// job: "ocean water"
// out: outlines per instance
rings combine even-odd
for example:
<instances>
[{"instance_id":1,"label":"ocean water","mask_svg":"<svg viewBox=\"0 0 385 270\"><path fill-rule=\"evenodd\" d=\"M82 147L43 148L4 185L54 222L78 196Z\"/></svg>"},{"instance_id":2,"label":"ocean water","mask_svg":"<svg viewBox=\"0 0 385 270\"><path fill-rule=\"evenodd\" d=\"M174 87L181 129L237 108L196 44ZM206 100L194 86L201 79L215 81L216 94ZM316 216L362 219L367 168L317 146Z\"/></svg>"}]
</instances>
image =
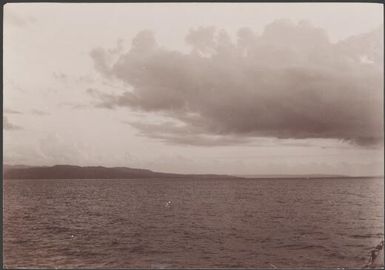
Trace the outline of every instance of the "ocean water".
<instances>
[{"instance_id":1,"label":"ocean water","mask_svg":"<svg viewBox=\"0 0 385 270\"><path fill-rule=\"evenodd\" d=\"M26 267L41 268L145 268L250 267L254 268L293 267L361 267L367 262L370 250L384 238L384 179L352 179L230 180L206 180L192 179L182 180L160 179L110 180L4 180L4 235L4 265L8 268Z\"/></svg>"}]
</instances>

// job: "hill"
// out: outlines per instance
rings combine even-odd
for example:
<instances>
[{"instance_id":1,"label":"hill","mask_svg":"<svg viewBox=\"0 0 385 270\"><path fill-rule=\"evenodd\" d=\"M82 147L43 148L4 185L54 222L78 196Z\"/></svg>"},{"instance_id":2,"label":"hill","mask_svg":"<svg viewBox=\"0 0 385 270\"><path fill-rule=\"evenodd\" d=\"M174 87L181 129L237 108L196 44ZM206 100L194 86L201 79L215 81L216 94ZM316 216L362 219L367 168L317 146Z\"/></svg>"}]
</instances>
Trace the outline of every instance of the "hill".
<instances>
[{"instance_id":1,"label":"hill","mask_svg":"<svg viewBox=\"0 0 385 270\"><path fill-rule=\"evenodd\" d=\"M184 174L168 173L156 172L149 170L124 167L111 167L113 168L98 166L93 166L85 167L69 165L58 165L47 167L33 167L13 165L3 165L3 175L4 179L122 179L145 178L201 178L241 178L226 175L204 174Z\"/></svg>"}]
</instances>

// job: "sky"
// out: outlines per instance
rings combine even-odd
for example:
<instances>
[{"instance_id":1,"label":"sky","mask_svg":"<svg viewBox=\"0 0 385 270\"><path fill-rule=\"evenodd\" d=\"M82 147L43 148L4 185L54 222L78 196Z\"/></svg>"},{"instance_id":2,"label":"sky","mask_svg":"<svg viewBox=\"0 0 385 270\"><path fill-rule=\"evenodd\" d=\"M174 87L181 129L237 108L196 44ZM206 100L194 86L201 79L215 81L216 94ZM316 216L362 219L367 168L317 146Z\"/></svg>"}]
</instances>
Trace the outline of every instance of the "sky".
<instances>
[{"instance_id":1,"label":"sky","mask_svg":"<svg viewBox=\"0 0 385 270\"><path fill-rule=\"evenodd\" d=\"M383 5L370 3L123 3L106 4L10 3L4 7L3 131L4 145L3 149L4 163L45 166L57 164L69 164L85 166L123 166L181 173L270 174L320 174L375 175L383 173Z\"/></svg>"}]
</instances>

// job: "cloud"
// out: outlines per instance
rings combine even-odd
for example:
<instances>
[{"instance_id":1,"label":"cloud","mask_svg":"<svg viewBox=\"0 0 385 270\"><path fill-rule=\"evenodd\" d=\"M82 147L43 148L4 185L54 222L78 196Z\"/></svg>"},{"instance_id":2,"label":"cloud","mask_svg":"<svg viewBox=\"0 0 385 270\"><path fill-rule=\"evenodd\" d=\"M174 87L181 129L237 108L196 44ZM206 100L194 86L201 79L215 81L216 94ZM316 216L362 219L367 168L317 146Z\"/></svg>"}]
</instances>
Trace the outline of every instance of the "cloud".
<instances>
[{"instance_id":1,"label":"cloud","mask_svg":"<svg viewBox=\"0 0 385 270\"><path fill-rule=\"evenodd\" d=\"M3 116L3 129L6 130L18 130L22 128L10 122L6 116Z\"/></svg>"},{"instance_id":2,"label":"cloud","mask_svg":"<svg viewBox=\"0 0 385 270\"><path fill-rule=\"evenodd\" d=\"M361 145L371 145L382 142L383 138L383 68L383 43L382 26L371 33L351 37L338 43L331 43L325 31L303 21L297 24L287 20L278 20L266 26L263 33L259 36L250 29L244 28L239 30L235 41L223 30L218 30L212 27L202 27L190 30L185 39L192 48L190 53L169 50L157 44L154 35L149 31L140 32L134 39L129 50L113 58L108 51L101 48L96 49L91 53L96 69L108 78L121 81L127 85L127 90L120 94L95 90L88 90L98 101L97 106L106 108L125 107L145 112L159 113L186 125L183 129L165 130L160 127L155 133L153 128L132 124L146 135L181 142L185 141L188 129L197 136L222 136L226 138L248 139L255 137L272 137L286 139L322 138L342 140Z\"/></svg>"},{"instance_id":3,"label":"cloud","mask_svg":"<svg viewBox=\"0 0 385 270\"><path fill-rule=\"evenodd\" d=\"M3 130L18 130L22 128L10 122L7 116L5 115L12 114L22 114L22 112L8 108L5 108L3 112Z\"/></svg>"},{"instance_id":4,"label":"cloud","mask_svg":"<svg viewBox=\"0 0 385 270\"><path fill-rule=\"evenodd\" d=\"M86 104L71 102L62 102L58 104L58 106L63 107L65 107L77 110L85 109L91 107L93 107L88 104Z\"/></svg>"},{"instance_id":5,"label":"cloud","mask_svg":"<svg viewBox=\"0 0 385 270\"><path fill-rule=\"evenodd\" d=\"M31 112L31 114L42 116L46 116L50 115L50 113L42 110L37 109L33 109L29 112Z\"/></svg>"},{"instance_id":6,"label":"cloud","mask_svg":"<svg viewBox=\"0 0 385 270\"><path fill-rule=\"evenodd\" d=\"M21 112L16 110L10 109L4 109L4 114L23 114Z\"/></svg>"},{"instance_id":7,"label":"cloud","mask_svg":"<svg viewBox=\"0 0 385 270\"><path fill-rule=\"evenodd\" d=\"M4 23L13 26L20 27L24 27L28 25L36 22L37 20L36 18L32 16L24 17L20 16L17 14L11 11L8 10L10 9L5 9L4 15L5 13L5 18Z\"/></svg>"},{"instance_id":8,"label":"cloud","mask_svg":"<svg viewBox=\"0 0 385 270\"><path fill-rule=\"evenodd\" d=\"M60 82L64 83L68 83L69 77L68 75L61 72L53 72L52 74L54 79Z\"/></svg>"},{"instance_id":9,"label":"cloud","mask_svg":"<svg viewBox=\"0 0 385 270\"><path fill-rule=\"evenodd\" d=\"M246 143L250 141L249 139L241 138L237 136L221 136L210 134L206 134L205 131L191 125L179 124L170 121L154 124L142 122L125 122L124 123L128 124L137 129L142 135L165 142L169 144L178 145L183 145L206 146L204 147L213 146L222 146Z\"/></svg>"}]
</instances>

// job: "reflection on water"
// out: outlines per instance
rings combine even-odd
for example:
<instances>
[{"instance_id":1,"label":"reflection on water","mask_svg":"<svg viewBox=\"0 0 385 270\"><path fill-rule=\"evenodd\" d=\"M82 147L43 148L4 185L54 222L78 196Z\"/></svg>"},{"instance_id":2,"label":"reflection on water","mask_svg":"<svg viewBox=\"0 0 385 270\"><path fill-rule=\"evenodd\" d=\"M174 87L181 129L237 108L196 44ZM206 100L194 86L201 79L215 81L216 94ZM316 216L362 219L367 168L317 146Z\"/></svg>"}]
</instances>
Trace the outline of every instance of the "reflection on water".
<instances>
[{"instance_id":1,"label":"reflection on water","mask_svg":"<svg viewBox=\"0 0 385 270\"><path fill-rule=\"evenodd\" d=\"M131 180L4 180L4 263L6 267L60 267L64 268L83 267L93 268L97 267L126 268L144 267L149 268L178 267L360 267L366 263L370 250L382 240L384 228L383 179L257 180L200 180L143 179Z\"/></svg>"}]
</instances>

